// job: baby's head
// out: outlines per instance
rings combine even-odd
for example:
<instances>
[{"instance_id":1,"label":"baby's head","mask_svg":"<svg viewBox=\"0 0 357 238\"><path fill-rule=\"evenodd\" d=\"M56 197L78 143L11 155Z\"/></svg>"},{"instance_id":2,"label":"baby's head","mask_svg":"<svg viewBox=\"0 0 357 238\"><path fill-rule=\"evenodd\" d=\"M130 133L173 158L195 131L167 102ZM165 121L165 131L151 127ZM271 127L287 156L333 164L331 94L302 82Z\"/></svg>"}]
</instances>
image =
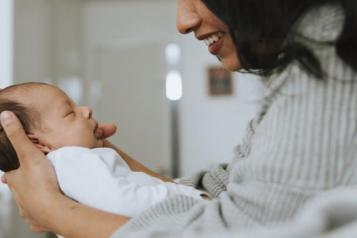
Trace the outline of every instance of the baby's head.
<instances>
[{"instance_id":1,"label":"baby's head","mask_svg":"<svg viewBox=\"0 0 357 238\"><path fill-rule=\"evenodd\" d=\"M96 138L95 131L97 128L97 122L92 116L91 108L78 106L61 90L54 86L42 83L26 83L8 87L0 91L0 112L5 111L11 111L15 113L20 120L23 126L25 131L34 144L42 151L46 153L65 146L80 146L89 148L100 147L103 145L103 141ZM7 172L18 168L19 164L17 156L4 131L0 129L0 170Z\"/></svg>"}]
</instances>

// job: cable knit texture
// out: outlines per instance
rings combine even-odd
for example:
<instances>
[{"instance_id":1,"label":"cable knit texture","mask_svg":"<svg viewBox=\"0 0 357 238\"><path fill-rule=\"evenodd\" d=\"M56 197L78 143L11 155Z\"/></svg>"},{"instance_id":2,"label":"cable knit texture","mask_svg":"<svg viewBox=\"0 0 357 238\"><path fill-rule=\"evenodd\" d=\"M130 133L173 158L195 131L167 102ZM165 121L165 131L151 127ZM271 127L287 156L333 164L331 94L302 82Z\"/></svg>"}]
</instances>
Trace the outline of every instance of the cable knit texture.
<instances>
[{"instance_id":1,"label":"cable knit texture","mask_svg":"<svg viewBox=\"0 0 357 238\"><path fill-rule=\"evenodd\" d=\"M281 74L271 77L270 91L263 102L262 109L248 126L246 136L243 141L236 149L236 157L229 164L216 167L211 171L201 172L189 178L181 179L183 183L192 185L205 190L213 196L212 200L200 201L184 196L177 196L160 203L130 221L116 232L112 237L166 237L170 234L177 236L183 232L224 233L232 229L247 228L276 224L291 219L308 199L324 191L343 186L355 186L357 182L357 128L357 74L336 55L335 49L331 44L319 45L305 39L309 37L315 40L334 41L339 34L344 22L343 10L335 5L327 5L309 11L297 25L296 29L301 37L301 42L311 48L320 61L327 76L325 80L320 80L305 72L296 62L291 64Z\"/></svg>"}]
</instances>

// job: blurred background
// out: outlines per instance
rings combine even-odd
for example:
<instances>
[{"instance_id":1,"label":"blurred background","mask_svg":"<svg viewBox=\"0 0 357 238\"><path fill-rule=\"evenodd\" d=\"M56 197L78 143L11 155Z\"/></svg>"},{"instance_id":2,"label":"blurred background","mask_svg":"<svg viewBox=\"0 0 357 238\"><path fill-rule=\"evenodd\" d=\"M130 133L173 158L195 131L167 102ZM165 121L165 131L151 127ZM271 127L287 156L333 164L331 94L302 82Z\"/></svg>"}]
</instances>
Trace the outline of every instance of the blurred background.
<instances>
[{"instance_id":1,"label":"blurred background","mask_svg":"<svg viewBox=\"0 0 357 238\"><path fill-rule=\"evenodd\" d=\"M97 119L102 122L115 122L119 128L118 133L110 140L135 158L154 170L166 175L177 177L188 175L196 171L208 168L214 164L227 162L234 157L234 148L242 139L247 123L255 114L265 89L255 75L223 72L217 59L209 54L204 43L196 40L193 35L184 36L177 33L175 23L177 0L0 0L0 88L16 83L35 81L46 82L60 86L64 90L78 103L91 106ZM52 235L31 233L18 216L18 212L11 200L11 195L5 185L0 185L0 238L44 238Z\"/></svg>"}]
</instances>

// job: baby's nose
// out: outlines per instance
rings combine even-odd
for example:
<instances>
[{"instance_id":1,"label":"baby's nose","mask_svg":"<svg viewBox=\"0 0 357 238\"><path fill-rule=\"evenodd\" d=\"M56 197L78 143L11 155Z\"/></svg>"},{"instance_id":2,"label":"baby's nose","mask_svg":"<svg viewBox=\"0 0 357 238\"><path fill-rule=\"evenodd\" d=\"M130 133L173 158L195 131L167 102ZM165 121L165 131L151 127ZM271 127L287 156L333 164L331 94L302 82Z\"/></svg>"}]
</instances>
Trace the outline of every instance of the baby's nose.
<instances>
[{"instance_id":1,"label":"baby's nose","mask_svg":"<svg viewBox=\"0 0 357 238\"><path fill-rule=\"evenodd\" d=\"M91 108L89 107L83 107L83 111L84 117L89 119L92 118L92 113L93 113Z\"/></svg>"}]
</instances>

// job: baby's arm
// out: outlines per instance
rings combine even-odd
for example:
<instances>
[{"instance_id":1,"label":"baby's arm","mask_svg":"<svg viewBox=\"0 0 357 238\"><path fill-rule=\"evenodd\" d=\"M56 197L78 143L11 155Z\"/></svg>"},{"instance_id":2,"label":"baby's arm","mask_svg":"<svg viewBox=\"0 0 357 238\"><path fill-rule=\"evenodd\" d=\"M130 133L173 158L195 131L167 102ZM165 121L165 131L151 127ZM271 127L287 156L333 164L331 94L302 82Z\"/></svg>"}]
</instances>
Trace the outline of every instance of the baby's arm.
<instances>
[{"instance_id":1,"label":"baby's arm","mask_svg":"<svg viewBox=\"0 0 357 238\"><path fill-rule=\"evenodd\" d=\"M143 185L126 182L122 182L121 184L119 183L117 188L106 197L110 197L105 205L109 205L110 201L113 201L113 207L115 207L113 213L118 214L124 215L130 217L135 217L139 215L150 207L172 196L179 195L183 195L192 197L198 199L204 199L201 196L201 192L191 187L186 186L178 184L170 183L161 183L154 185Z\"/></svg>"},{"instance_id":2,"label":"baby's arm","mask_svg":"<svg viewBox=\"0 0 357 238\"><path fill-rule=\"evenodd\" d=\"M200 198L200 192L191 187L167 182L165 183L142 172L132 172L116 154L115 152L109 149L97 149L93 150L80 147L62 148L47 155L54 166L60 187L65 194L71 198L83 204L105 211L130 217L139 215L142 211L172 195L182 194Z\"/></svg>"}]
</instances>

